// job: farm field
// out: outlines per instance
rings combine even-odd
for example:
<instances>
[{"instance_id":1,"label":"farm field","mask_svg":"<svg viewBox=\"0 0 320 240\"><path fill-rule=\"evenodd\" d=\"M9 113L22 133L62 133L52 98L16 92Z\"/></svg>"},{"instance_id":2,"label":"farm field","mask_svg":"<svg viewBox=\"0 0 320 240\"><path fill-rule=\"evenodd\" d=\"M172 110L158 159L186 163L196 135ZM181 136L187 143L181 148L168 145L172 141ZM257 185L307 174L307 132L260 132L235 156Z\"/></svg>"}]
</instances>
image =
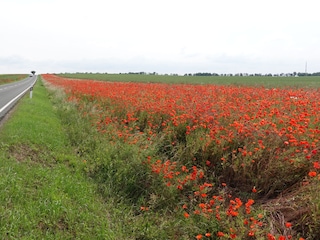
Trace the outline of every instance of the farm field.
<instances>
[{"instance_id":1,"label":"farm field","mask_svg":"<svg viewBox=\"0 0 320 240\"><path fill-rule=\"evenodd\" d=\"M64 91L69 104L65 111L76 108L82 119L88 123L88 129L74 127L69 137L73 139L79 157L85 161L84 172L98 184L102 195L107 198L115 194L134 211L134 217L130 217L131 224L124 221L134 239L318 239L320 235L320 196L319 192L320 146L320 101L319 78L314 77L298 78L239 78L156 76L93 74L87 75L67 75L73 78L93 78L101 81L72 79L50 74L43 74L44 82ZM209 82L216 85L204 85Z\"/></svg>"},{"instance_id":2,"label":"farm field","mask_svg":"<svg viewBox=\"0 0 320 240\"><path fill-rule=\"evenodd\" d=\"M3 84L9 83L15 81L21 80L27 77L29 75L25 74L0 74L0 85Z\"/></svg>"},{"instance_id":3,"label":"farm field","mask_svg":"<svg viewBox=\"0 0 320 240\"><path fill-rule=\"evenodd\" d=\"M122 82L142 82L171 83L176 83L199 84L208 84L223 85L254 86L277 87L287 87L320 88L320 77L315 76L313 77L274 77L258 76L252 77L248 76L244 77L236 76L231 77L223 76L181 76L159 75L151 75L129 74L84 74L78 73L80 74L59 74L59 76L71 78L86 79L91 79L103 81Z\"/></svg>"}]
</instances>

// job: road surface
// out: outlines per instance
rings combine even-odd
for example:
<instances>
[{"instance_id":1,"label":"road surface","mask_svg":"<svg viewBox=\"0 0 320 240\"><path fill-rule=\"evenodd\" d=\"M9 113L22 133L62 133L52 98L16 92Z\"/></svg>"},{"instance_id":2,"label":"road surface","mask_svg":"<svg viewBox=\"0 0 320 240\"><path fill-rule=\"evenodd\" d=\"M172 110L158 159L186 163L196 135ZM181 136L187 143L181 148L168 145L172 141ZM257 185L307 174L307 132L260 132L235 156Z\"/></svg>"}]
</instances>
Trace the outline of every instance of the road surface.
<instances>
[{"instance_id":1,"label":"road surface","mask_svg":"<svg viewBox=\"0 0 320 240\"><path fill-rule=\"evenodd\" d=\"M35 76L31 76L23 80L17 81L12 83L1 85L0 86L0 121L5 115L15 104L25 93L29 91L31 86L33 86L36 81L37 77L36 74Z\"/></svg>"}]
</instances>

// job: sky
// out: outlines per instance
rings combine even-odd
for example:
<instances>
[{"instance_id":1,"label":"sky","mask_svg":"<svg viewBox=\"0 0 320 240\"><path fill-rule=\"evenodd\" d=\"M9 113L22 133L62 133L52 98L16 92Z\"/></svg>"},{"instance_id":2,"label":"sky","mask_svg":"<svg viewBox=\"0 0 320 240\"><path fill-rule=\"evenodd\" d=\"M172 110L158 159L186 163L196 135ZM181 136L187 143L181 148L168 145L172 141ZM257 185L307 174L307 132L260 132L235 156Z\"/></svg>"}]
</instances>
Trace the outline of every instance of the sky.
<instances>
[{"instance_id":1,"label":"sky","mask_svg":"<svg viewBox=\"0 0 320 240\"><path fill-rule=\"evenodd\" d=\"M88 72L114 73L139 72L175 73L179 74L205 72L222 74L235 73L282 73L305 72L306 66L308 72L320 72L320 29L319 4L318 0L171 0L39 0L0 0L0 74L9 73L28 73L33 70L39 73Z\"/></svg>"}]
</instances>

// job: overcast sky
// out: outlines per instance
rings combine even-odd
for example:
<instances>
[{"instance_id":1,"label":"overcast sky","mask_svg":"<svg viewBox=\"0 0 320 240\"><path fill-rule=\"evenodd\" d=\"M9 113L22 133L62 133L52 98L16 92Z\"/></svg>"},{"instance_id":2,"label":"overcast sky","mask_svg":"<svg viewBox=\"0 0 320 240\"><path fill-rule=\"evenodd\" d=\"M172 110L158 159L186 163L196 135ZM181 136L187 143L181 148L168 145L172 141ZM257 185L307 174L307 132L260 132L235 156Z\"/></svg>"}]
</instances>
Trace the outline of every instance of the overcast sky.
<instances>
[{"instance_id":1,"label":"overcast sky","mask_svg":"<svg viewBox=\"0 0 320 240\"><path fill-rule=\"evenodd\" d=\"M231 73L271 73L304 72L306 63L308 72L320 72L320 31L319 0L173 0L0 0L0 73L29 73L32 69L40 73L81 72L105 72L112 73L138 71L179 74L200 72Z\"/></svg>"}]
</instances>

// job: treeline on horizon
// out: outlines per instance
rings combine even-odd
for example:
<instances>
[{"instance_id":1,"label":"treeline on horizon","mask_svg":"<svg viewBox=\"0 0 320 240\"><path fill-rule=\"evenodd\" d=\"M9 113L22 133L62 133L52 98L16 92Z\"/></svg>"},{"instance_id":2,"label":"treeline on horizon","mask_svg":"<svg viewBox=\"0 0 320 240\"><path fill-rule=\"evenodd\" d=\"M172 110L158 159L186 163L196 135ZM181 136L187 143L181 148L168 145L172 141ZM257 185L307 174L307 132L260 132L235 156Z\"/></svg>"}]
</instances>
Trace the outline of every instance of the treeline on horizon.
<instances>
[{"instance_id":1,"label":"treeline on horizon","mask_svg":"<svg viewBox=\"0 0 320 240\"><path fill-rule=\"evenodd\" d=\"M312 73L300 73L295 72L291 73L271 74L272 73L265 74L257 73L251 74L245 73L227 74L208 73L203 73L199 72L201 73L189 74L185 74L185 76L268 76L272 77L283 76L289 76L293 77L298 76L320 76L320 72Z\"/></svg>"},{"instance_id":2,"label":"treeline on horizon","mask_svg":"<svg viewBox=\"0 0 320 240\"><path fill-rule=\"evenodd\" d=\"M280 77L293 77L314 76L320 76L320 72L310 73L301 72L285 73L276 74L266 73L268 74L256 73L251 74L247 73L239 73L231 74L233 73L225 74L227 73L222 74L205 72L199 72L197 73L186 73L182 76L226 76L230 77L235 76L245 76L243 77L251 76L255 76ZM160 74L156 72L145 72L141 71L143 72L136 72L120 73L118 74L147 75L164 75L177 76L180 75L175 73L167 74ZM95 72L97 73L89 72L76 72L76 74L109 74L106 72L107 73L103 73ZM70 73L66 73L64 74L68 74Z\"/></svg>"}]
</instances>

